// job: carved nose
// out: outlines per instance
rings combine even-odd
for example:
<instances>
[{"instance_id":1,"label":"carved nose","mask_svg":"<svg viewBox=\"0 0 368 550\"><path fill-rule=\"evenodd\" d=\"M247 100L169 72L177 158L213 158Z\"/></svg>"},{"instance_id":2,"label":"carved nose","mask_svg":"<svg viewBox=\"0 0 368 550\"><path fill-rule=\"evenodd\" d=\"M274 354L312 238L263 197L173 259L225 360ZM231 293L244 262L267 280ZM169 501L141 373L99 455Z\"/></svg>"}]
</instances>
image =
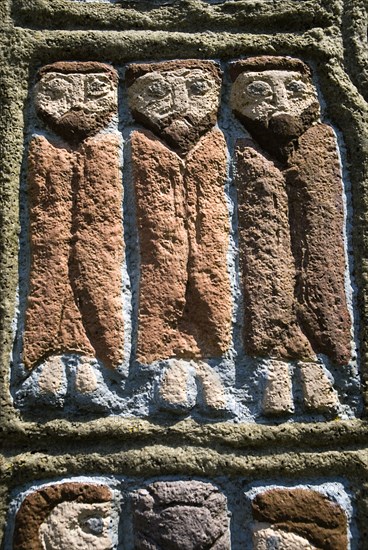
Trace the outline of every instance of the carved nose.
<instances>
[{"instance_id":1,"label":"carved nose","mask_svg":"<svg viewBox=\"0 0 368 550\"><path fill-rule=\"evenodd\" d=\"M285 111L289 111L290 109L290 103L287 94L287 92L284 86L279 86L276 93L276 104L279 110Z\"/></svg>"},{"instance_id":2,"label":"carved nose","mask_svg":"<svg viewBox=\"0 0 368 550\"><path fill-rule=\"evenodd\" d=\"M72 109L74 111L80 111L84 110L85 104L83 102L80 102L73 104Z\"/></svg>"},{"instance_id":3,"label":"carved nose","mask_svg":"<svg viewBox=\"0 0 368 550\"><path fill-rule=\"evenodd\" d=\"M173 95L173 107L176 113L182 115L186 114L187 110L188 110L189 100L187 91L185 85L174 90Z\"/></svg>"}]
</instances>

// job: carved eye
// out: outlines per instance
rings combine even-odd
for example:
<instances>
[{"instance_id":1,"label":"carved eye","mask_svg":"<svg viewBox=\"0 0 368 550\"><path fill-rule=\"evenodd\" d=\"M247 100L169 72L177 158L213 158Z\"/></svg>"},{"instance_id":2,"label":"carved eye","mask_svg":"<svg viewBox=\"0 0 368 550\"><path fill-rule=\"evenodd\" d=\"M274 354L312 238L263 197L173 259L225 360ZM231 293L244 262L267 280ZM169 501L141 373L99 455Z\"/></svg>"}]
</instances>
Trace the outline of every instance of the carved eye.
<instances>
[{"instance_id":1,"label":"carved eye","mask_svg":"<svg viewBox=\"0 0 368 550\"><path fill-rule=\"evenodd\" d=\"M59 100L65 96L70 86L68 82L62 79L56 78L51 80L50 80L42 86L42 93L50 99L53 100Z\"/></svg>"},{"instance_id":2,"label":"carved eye","mask_svg":"<svg viewBox=\"0 0 368 550\"><path fill-rule=\"evenodd\" d=\"M209 88L209 83L204 80L199 80L192 82L189 86L189 91L190 95L202 96L206 94L208 92Z\"/></svg>"},{"instance_id":3,"label":"carved eye","mask_svg":"<svg viewBox=\"0 0 368 550\"><path fill-rule=\"evenodd\" d=\"M95 79L87 81L86 89L87 95L91 97L96 98L100 97L106 94L108 90L107 86L107 82L104 80L100 80L95 78Z\"/></svg>"},{"instance_id":4,"label":"carved eye","mask_svg":"<svg viewBox=\"0 0 368 550\"><path fill-rule=\"evenodd\" d=\"M164 82L155 82L150 85L149 85L147 90L150 96L154 98L160 99L164 97L169 94L170 90L170 88L168 84Z\"/></svg>"},{"instance_id":5,"label":"carved eye","mask_svg":"<svg viewBox=\"0 0 368 550\"><path fill-rule=\"evenodd\" d=\"M252 82L246 87L246 91L249 96L257 98L264 98L269 97L273 95L273 92L271 87L267 82L259 80L257 80Z\"/></svg>"},{"instance_id":6,"label":"carved eye","mask_svg":"<svg viewBox=\"0 0 368 550\"><path fill-rule=\"evenodd\" d=\"M300 80L292 80L286 86L288 91L295 95L303 95L307 92L307 87L305 83Z\"/></svg>"},{"instance_id":7,"label":"carved eye","mask_svg":"<svg viewBox=\"0 0 368 550\"><path fill-rule=\"evenodd\" d=\"M81 527L82 527L84 531L91 533L95 535L99 535L103 532L104 528L104 524L103 520L101 516L95 515L97 516L91 516L80 520Z\"/></svg>"}]
</instances>

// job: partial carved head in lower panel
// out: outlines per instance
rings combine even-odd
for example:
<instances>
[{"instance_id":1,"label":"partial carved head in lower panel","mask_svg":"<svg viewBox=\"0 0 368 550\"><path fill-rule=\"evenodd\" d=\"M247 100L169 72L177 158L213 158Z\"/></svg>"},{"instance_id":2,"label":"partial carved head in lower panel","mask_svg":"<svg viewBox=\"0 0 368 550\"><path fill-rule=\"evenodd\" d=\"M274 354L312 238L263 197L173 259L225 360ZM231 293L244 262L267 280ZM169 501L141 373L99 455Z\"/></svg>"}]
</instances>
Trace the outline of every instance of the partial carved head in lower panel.
<instances>
[{"instance_id":1,"label":"partial carved head in lower panel","mask_svg":"<svg viewBox=\"0 0 368 550\"><path fill-rule=\"evenodd\" d=\"M133 514L134 546L135 550L158 549L183 550L208 550L212 549L230 550L229 522L226 498L213 484L193 480L188 481L164 481L153 483L137 491L133 496Z\"/></svg>"},{"instance_id":2,"label":"partial carved head in lower panel","mask_svg":"<svg viewBox=\"0 0 368 550\"><path fill-rule=\"evenodd\" d=\"M252 503L252 512L255 523L253 531L254 550L266 550L270 548L277 548L281 550L287 550L294 548L309 550L348 550L348 529L346 513L338 504L319 492L310 489L296 488L283 488L279 487L257 494Z\"/></svg>"},{"instance_id":3,"label":"partial carved head in lower panel","mask_svg":"<svg viewBox=\"0 0 368 550\"><path fill-rule=\"evenodd\" d=\"M27 495L24 499L16 516L13 543L14 550L43 550L47 549L60 550L71 550L75 548L79 550L111 550L113 546L111 527L112 505L112 494L109 488L103 485L74 482L69 482L45 486Z\"/></svg>"}]
</instances>

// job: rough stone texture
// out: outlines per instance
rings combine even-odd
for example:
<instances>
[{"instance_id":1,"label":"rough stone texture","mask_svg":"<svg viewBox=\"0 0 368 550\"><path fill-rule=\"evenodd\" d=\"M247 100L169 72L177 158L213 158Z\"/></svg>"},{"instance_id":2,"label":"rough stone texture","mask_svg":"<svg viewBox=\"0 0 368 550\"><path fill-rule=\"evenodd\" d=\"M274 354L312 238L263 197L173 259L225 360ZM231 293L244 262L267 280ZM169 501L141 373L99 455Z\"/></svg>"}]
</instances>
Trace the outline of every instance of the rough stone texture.
<instances>
[{"instance_id":1,"label":"rough stone texture","mask_svg":"<svg viewBox=\"0 0 368 550\"><path fill-rule=\"evenodd\" d=\"M299 138L298 147L290 158L286 178L289 197L290 213L290 221L292 229L292 247L297 269L296 295L298 300L298 318L316 353L324 353L336 364L345 365L351 357L351 319L347 309L345 293L345 259L342 234L344 221L341 174L333 130L325 124L319 124L310 128Z\"/></svg>"},{"instance_id":2,"label":"rough stone texture","mask_svg":"<svg viewBox=\"0 0 368 550\"><path fill-rule=\"evenodd\" d=\"M292 392L292 387L290 369L288 363L271 359L268 361L266 387L264 393L262 406L264 414L271 415L283 414L293 412L294 408Z\"/></svg>"},{"instance_id":3,"label":"rough stone texture","mask_svg":"<svg viewBox=\"0 0 368 550\"><path fill-rule=\"evenodd\" d=\"M86 355L94 355L93 349L86 335L81 316L75 302L69 278L69 266L73 203L71 183L73 178L74 154L67 149L56 146L40 136L33 139L30 146L28 161L28 186L30 221L30 245L31 253L30 286L27 305L25 327L23 339L23 360L26 367L31 368L48 356L63 351L77 352Z\"/></svg>"},{"instance_id":4,"label":"rough stone texture","mask_svg":"<svg viewBox=\"0 0 368 550\"><path fill-rule=\"evenodd\" d=\"M106 367L115 368L123 359L124 352L121 268L123 260L122 195L121 175L119 169L119 153L120 141L117 135L102 135L85 140L78 150L78 184L75 194L70 274L70 279L83 320L86 332L94 348L97 358L101 360Z\"/></svg>"},{"instance_id":5,"label":"rough stone texture","mask_svg":"<svg viewBox=\"0 0 368 550\"><path fill-rule=\"evenodd\" d=\"M50 355L60 352L75 352L90 356L96 356L108 367L116 367L123 358L123 326L121 296L121 268L123 249L121 222L121 207L122 195L119 174L119 139L112 134L86 140L76 152L54 145L42 137L35 137L30 146L28 175L29 189L31 256L30 287L27 306L24 339L23 359L27 368L31 368Z\"/></svg>"},{"instance_id":6,"label":"rough stone texture","mask_svg":"<svg viewBox=\"0 0 368 550\"><path fill-rule=\"evenodd\" d=\"M127 71L128 93L129 105L136 120L152 130L166 141L179 154L184 155L194 146L200 137L214 126L216 122L221 90L221 81L219 68L214 62L190 60L153 64L131 65Z\"/></svg>"},{"instance_id":7,"label":"rough stone texture","mask_svg":"<svg viewBox=\"0 0 368 550\"><path fill-rule=\"evenodd\" d=\"M229 275L227 265L227 256L229 244L229 229L228 210L225 197L224 186L226 179L226 144L224 135L217 128L202 137L186 158L184 178L184 185L186 189L186 218L189 240L188 277L183 325L191 329L204 357L219 356L229 348L230 340L232 307Z\"/></svg>"},{"instance_id":8,"label":"rough stone texture","mask_svg":"<svg viewBox=\"0 0 368 550\"><path fill-rule=\"evenodd\" d=\"M133 174L136 196L141 265L137 355L139 360L145 363L172 357L211 357L220 355L229 347L231 319L231 300L229 276L227 272L227 253L229 229L227 209L224 193L224 184L226 176L225 140L219 130L213 130L202 137L184 161L148 132L134 132L131 139Z\"/></svg>"},{"instance_id":9,"label":"rough stone texture","mask_svg":"<svg viewBox=\"0 0 368 550\"><path fill-rule=\"evenodd\" d=\"M77 142L86 137L95 134L101 129L106 126L117 110L117 74L111 66L95 62L58 62L53 64L42 67L38 75L39 79L35 88L35 104L38 115L44 122L58 134L70 141Z\"/></svg>"},{"instance_id":10,"label":"rough stone texture","mask_svg":"<svg viewBox=\"0 0 368 550\"><path fill-rule=\"evenodd\" d=\"M133 177L136 194L140 255L140 283L137 356L140 361L149 363L157 359L179 355L184 352L189 355L200 352L193 337L182 335L177 325L185 306L185 293L187 281L188 236L185 225L185 191L182 179L182 162L178 156L149 133L133 132L131 139Z\"/></svg>"},{"instance_id":11,"label":"rough stone texture","mask_svg":"<svg viewBox=\"0 0 368 550\"><path fill-rule=\"evenodd\" d=\"M336 392L333 388L332 384L325 373L321 364L313 362L299 362L303 391L304 404L307 408L322 411L330 411L336 409L338 402L338 397Z\"/></svg>"},{"instance_id":12,"label":"rough stone texture","mask_svg":"<svg viewBox=\"0 0 368 550\"><path fill-rule=\"evenodd\" d=\"M231 104L236 114L260 145L277 159L286 163L287 169L284 174L288 195L291 243L297 271L295 293L298 300L297 317L302 330L308 338L316 353L325 353L335 364L345 365L351 357L350 317L347 309L344 284L345 270L345 261L342 232L343 228L342 185L335 139L331 128L325 124L310 125L317 119L318 111L315 93L306 67L286 58L260 58L247 60L233 66L232 71L235 81L232 88ZM240 205L245 201L241 196ZM240 227L242 214L240 209ZM246 287L245 300L247 309Z\"/></svg>"},{"instance_id":13,"label":"rough stone texture","mask_svg":"<svg viewBox=\"0 0 368 550\"><path fill-rule=\"evenodd\" d=\"M343 23L344 27L344 58L347 64L347 68L354 83L358 88L360 92L367 101L368 97L368 38L367 34L368 26L368 7L365 0L345 0L344 5Z\"/></svg>"},{"instance_id":14,"label":"rough stone texture","mask_svg":"<svg viewBox=\"0 0 368 550\"><path fill-rule=\"evenodd\" d=\"M77 520L70 512L83 512L82 517L77 519L86 519L84 512L108 515L108 507L99 505L102 503L109 503L112 497L111 492L106 486L72 482L47 486L31 493L25 497L16 516L13 544L14 550L43 550L45 547L41 541L41 531L44 537L50 536L50 525L57 525L55 532L55 537L52 541L52 546L45 546L62 550L74 547L68 545L67 539L64 546L60 536L71 537L69 544L74 536L82 536L82 543L84 537ZM94 548L107 550L111 546L95 546L96 542L93 536ZM92 548L84 545L77 547L83 549ZM63 518L58 520L60 513ZM87 537L87 542L92 539Z\"/></svg>"},{"instance_id":15,"label":"rough stone texture","mask_svg":"<svg viewBox=\"0 0 368 550\"><path fill-rule=\"evenodd\" d=\"M347 529L347 516L340 506L330 500L325 496L315 491L304 489L287 489L277 488L258 494L252 502L253 517L258 521L271 523L273 528L295 533L300 536L305 538L313 545L323 550L347 550L348 546Z\"/></svg>"},{"instance_id":16,"label":"rough stone texture","mask_svg":"<svg viewBox=\"0 0 368 550\"><path fill-rule=\"evenodd\" d=\"M294 118L299 118L303 111L316 101L316 93L311 81L305 81L302 74L296 71L288 70L262 70L258 72L244 72L239 74L232 87L230 103L231 107L238 115L243 116L247 119L259 120L269 125L272 119L286 109Z\"/></svg>"},{"instance_id":17,"label":"rough stone texture","mask_svg":"<svg viewBox=\"0 0 368 550\"><path fill-rule=\"evenodd\" d=\"M134 29L166 31L159 45L152 48L155 54L154 59L169 57L162 52L166 45L168 31L174 31L191 33L205 30L217 31L225 19L227 29L240 30L244 32L261 31L266 27L275 31L287 30L292 31L308 29L317 25L323 28L335 22L341 12L336 6L336 0L314 0L301 4L296 0L282 0L273 8L266 3L250 2L248 0L236 0L235 5L226 0L219 2L215 0L192 0L183 4L174 0L135 0L118 2L118 9L113 1L109 5L72 0L66 4L53 4L51 0L31 0L25 3L20 0L15 0L14 15L18 24L31 24L36 28L45 28L48 22L49 28L55 29L75 27L79 28L98 29L130 30ZM135 56L130 56L130 60L139 59L138 50ZM194 57L197 52L193 49L190 55ZM174 56L178 52L173 49ZM148 53L145 58L150 58Z\"/></svg>"},{"instance_id":18,"label":"rough stone texture","mask_svg":"<svg viewBox=\"0 0 368 550\"><path fill-rule=\"evenodd\" d=\"M293 533L274 529L263 523L256 525L253 532L254 550L268 550L271 548L277 548L277 550L318 550L315 546L311 545L308 540Z\"/></svg>"},{"instance_id":19,"label":"rough stone texture","mask_svg":"<svg viewBox=\"0 0 368 550\"><path fill-rule=\"evenodd\" d=\"M230 549L229 530L227 514L226 498L213 484L196 481L155 482L144 489L140 489L133 498L133 516L134 542L136 550L202 550L209 549L224 550Z\"/></svg>"},{"instance_id":20,"label":"rough stone texture","mask_svg":"<svg viewBox=\"0 0 368 550\"><path fill-rule=\"evenodd\" d=\"M308 341L297 324L296 306L294 298L295 274L294 262L291 251L288 203L283 175L273 161L259 152L250 140L238 140L236 148L236 174L235 181L238 193L240 263L244 304L244 341L246 354L257 356L271 356L277 358L308 358L314 355Z\"/></svg>"},{"instance_id":21,"label":"rough stone texture","mask_svg":"<svg viewBox=\"0 0 368 550\"><path fill-rule=\"evenodd\" d=\"M252 56L245 59L235 61L230 64L229 70L232 81L235 82L237 78L240 74L250 72L257 73L260 71L295 71L306 77L311 78L311 72L307 64L300 59L291 57L281 56L261 55L263 56Z\"/></svg>"},{"instance_id":22,"label":"rough stone texture","mask_svg":"<svg viewBox=\"0 0 368 550\"><path fill-rule=\"evenodd\" d=\"M112 550L113 545L109 531L109 515L111 511L111 503L97 504L89 504L78 502L62 502L56 506L42 524L39 531L42 544L42 548L49 548L53 550L69 550L73 549L84 550Z\"/></svg>"},{"instance_id":23,"label":"rough stone texture","mask_svg":"<svg viewBox=\"0 0 368 550\"><path fill-rule=\"evenodd\" d=\"M262 2L250 0L239 0L212 6L196 0L177 2L172 6L146 8L146 3L137 2L134 9L125 1L119 6L57 0L15 0L0 3L0 13L5 32L0 33L2 52L0 129L2 190L1 251L1 377L1 427L5 458L1 456L2 476L0 511L0 530L4 527L9 493L18 483L27 484L33 479L49 479L65 471L72 475L94 471L132 472L155 476L165 472L199 475L236 475L241 471L249 479L257 476L276 477L282 472L289 478L300 472L307 476L323 476L327 472L347 477L356 499L357 528L363 535L367 529L367 499L360 491L367 479L366 464L367 431L365 422L358 420L307 424L291 423L278 426L224 423L204 426L188 421L169 426L135 419L104 418L87 422L71 422L61 419L48 422L43 410L44 423L27 422L14 410L8 388L9 358L13 343L12 323L14 316L18 275L18 184L24 144L24 107L29 89L29 77L35 64L60 58L110 60L118 65L127 60L174 58L178 55L212 57L227 59L263 53L280 52L310 60L315 68L328 119L341 130L346 145L354 207L354 268L359 294L357 317L362 328L366 327L366 284L367 210L366 206L367 184L366 148L367 136L366 106L345 71L352 57L342 49L346 42L346 22L352 22L352 8L358 5L358 0L344 1L326 0ZM362 331L358 337L361 347L361 368L365 372L367 331ZM367 28L363 9L360 19L362 29ZM143 28L155 32L142 33Z\"/></svg>"}]
</instances>

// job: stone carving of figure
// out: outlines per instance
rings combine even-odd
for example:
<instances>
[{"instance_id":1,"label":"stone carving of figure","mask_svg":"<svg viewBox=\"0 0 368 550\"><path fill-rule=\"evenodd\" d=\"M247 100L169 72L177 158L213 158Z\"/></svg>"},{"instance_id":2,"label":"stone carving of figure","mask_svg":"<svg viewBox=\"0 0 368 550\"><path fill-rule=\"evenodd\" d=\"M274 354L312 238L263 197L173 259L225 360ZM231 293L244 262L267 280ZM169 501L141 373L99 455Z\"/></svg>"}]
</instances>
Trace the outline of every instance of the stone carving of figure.
<instances>
[{"instance_id":1,"label":"stone carving of figure","mask_svg":"<svg viewBox=\"0 0 368 550\"><path fill-rule=\"evenodd\" d=\"M277 548L281 550L297 549L304 550L344 550L348 549L347 520L346 513L339 505L320 493L310 489L296 488L292 489L280 488L274 488L258 494L252 502L252 513L255 521L253 531L254 550L266 550L270 548Z\"/></svg>"},{"instance_id":2,"label":"stone carving of figure","mask_svg":"<svg viewBox=\"0 0 368 550\"><path fill-rule=\"evenodd\" d=\"M26 368L31 369L44 362L39 384L42 390L54 392L59 388L63 368L62 353L75 353L81 355L76 385L81 392L93 391L96 383L90 364L95 357L107 368L116 368L123 360L123 322L121 300L121 270L123 251L121 216L122 192L119 171L119 139L114 133L98 133L106 127L117 110L117 74L111 66L95 62L59 62L40 68L35 89L35 101L37 116L57 135L53 140L37 134L31 141L28 159L28 188L30 219L30 247L31 251L30 284L27 306L23 344L23 360Z\"/></svg>"},{"instance_id":3,"label":"stone carving of figure","mask_svg":"<svg viewBox=\"0 0 368 550\"><path fill-rule=\"evenodd\" d=\"M288 360L298 360L304 392L305 406L322 411L333 409L338 403L336 393L315 354L324 354L336 365L348 364L351 353L351 319L347 308L344 284L345 260L343 241L343 225L344 221L340 167L335 137L331 127L319 121L319 105L309 69L302 61L290 58L261 56L232 63L230 68L232 78L231 107L252 138L237 141L235 154L236 182L238 193L239 236L244 307L244 341L246 353L252 356L270 358L269 374L264 403L264 413L281 414L293 410Z\"/></svg>"},{"instance_id":4,"label":"stone carving of figure","mask_svg":"<svg viewBox=\"0 0 368 550\"><path fill-rule=\"evenodd\" d=\"M75 482L68 482L46 486L37 490L26 496L22 503L16 516L13 543L14 550L42 550L46 549L61 550L70 550L75 547L81 550L110 550L114 547L111 529L112 509L112 495L110 489L103 485L98 485Z\"/></svg>"},{"instance_id":5,"label":"stone carving of figure","mask_svg":"<svg viewBox=\"0 0 368 550\"><path fill-rule=\"evenodd\" d=\"M229 347L231 335L231 297L227 261L229 232L228 211L224 191L226 176L226 143L221 131L215 127L220 98L221 78L218 66L212 61L185 60L148 64L131 64L127 70L128 100L134 119L148 129L135 130L131 137L132 170L136 197L138 231L140 250L140 270L137 358L144 363L172 359L173 371L168 373L163 383L164 400L185 408L189 406L186 388L189 379L185 361L196 359L198 363L192 365L201 384L207 405L219 408L224 407L224 398L220 390L216 398L211 396L211 388L215 383L216 376L201 359L221 356Z\"/></svg>"}]
</instances>

